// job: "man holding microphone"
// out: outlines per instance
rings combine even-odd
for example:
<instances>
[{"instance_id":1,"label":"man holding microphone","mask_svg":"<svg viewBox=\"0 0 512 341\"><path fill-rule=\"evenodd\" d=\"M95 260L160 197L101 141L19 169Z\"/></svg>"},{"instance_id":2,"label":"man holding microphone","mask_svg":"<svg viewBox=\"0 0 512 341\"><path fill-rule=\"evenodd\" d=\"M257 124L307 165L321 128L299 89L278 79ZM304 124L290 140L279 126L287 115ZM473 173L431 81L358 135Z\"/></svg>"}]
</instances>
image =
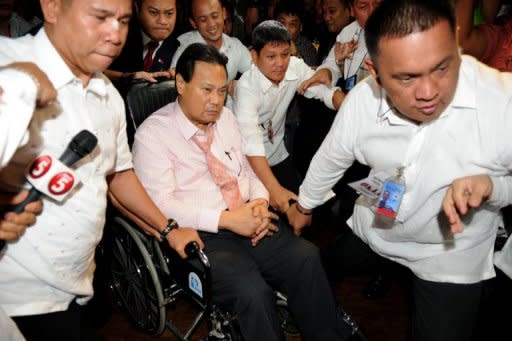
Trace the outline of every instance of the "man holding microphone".
<instances>
[{"instance_id":1,"label":"man holding microphone","mask_svg":"<svg viewBox=\"0 0 512 341\"><path fill-rule=\"evenodd\" d=\"M149 234L165 240L184 257L184 245L193 240L203 245L195 230L184 228L174 229L169 233L162 233L170 222L150 200L133 171L125 130L126 126L123 101L111 83L102 73L120 52L125 42L131 11L131 1L125 0L40 0L45 20L44 28L35 36L18 39L1 39L0 65L8 66L0 73L9 73L9 81L0 82L2 93L0 108L0 121L8 120L8 130L13 133L6 142L0 140L0 158L5 165L0 171L0 190L4 193L18 193L25 181L25 170L35 157L43 152L55 155L62 153L71 137L84 128L92 132L98 139L98 144L89 155L77 162L74 170L81 182L61 204L43 197L44 209L33 227L25 230L19 239L9 242L0 255L0 305L15 321L27 340L36 339L94 340L94 332L81 321L81 308L92 295L92 280L94 272L94 250L101 238L104 224L107 194L122 211L137 222ZM1 228L4 232L13 221L23 226L32 225L37 209L28 205L20 216L8 213L2 217ZM29 70L14 65L21 60L30 62ZM24 93L11 96L14 88L25 89ZM16 113L16 120L8 119L8 113ZM21 86L12 86L16 79ZM48 82L40 74L47 74Z\"/></svg>"}]
</instances>

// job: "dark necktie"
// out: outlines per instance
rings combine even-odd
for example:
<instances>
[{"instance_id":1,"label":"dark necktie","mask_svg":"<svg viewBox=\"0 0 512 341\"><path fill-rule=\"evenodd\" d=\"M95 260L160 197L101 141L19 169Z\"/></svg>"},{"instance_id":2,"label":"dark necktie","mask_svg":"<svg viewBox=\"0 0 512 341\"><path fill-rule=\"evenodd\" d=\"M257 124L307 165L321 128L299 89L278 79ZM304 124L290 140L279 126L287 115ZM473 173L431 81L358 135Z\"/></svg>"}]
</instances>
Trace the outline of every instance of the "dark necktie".
<instances>
[{"instance_id":1,"label":"dark necktie","mask_svg":"<svg viewBox=\"0 0 512 341\"><path fill-rule=\"evenodd\" d=\"M147 50L148 51L145 57L144 58L143 65L144 71L150 71L151 68L153 63L153 55L155 51L158 46L158 42L154 41L151 41L146 44Z\"/></svg>"}]
</instances>

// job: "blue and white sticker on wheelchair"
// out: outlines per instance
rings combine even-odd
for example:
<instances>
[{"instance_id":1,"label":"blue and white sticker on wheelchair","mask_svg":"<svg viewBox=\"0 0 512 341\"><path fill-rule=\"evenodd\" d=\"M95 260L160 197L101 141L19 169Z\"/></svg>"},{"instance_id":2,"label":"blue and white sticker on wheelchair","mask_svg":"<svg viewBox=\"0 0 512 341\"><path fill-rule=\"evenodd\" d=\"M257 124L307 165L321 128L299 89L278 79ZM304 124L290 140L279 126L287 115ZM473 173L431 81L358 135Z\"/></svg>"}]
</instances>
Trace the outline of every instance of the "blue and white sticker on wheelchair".
<instances>
[{"instance_id":1,"label":"blue and white sticker on wheelchair","mask_svg":"<svg viewBox=\"0 0 512 341\"><path fill-rule=\"evenodd\" d=\"M191 290L197 295L201 298L203 298L203 292L202 283L199 277L196 273L192 272L190 272L188 276L188 285Z\"/></svg>"}]
</instances>

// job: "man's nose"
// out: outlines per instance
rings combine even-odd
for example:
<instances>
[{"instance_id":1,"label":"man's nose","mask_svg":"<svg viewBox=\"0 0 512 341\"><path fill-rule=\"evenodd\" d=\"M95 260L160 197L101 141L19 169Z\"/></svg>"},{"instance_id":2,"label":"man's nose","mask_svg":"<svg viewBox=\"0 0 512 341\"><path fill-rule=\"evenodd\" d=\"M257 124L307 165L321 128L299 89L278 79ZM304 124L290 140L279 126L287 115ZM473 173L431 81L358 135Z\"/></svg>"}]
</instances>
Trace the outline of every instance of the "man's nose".
<instances>
[{"instance_id":1,"label":"man's nose","mask_svg":"<svg viewBox=\"0 0 512 341\"><path fill-rule=\"evenodd\" d=\"M122 42L122 38L123 34L121 24L118 19L112 18L107 29L108 37L110 41L114 44L119 44Z\"/></svg>"},{"instance_id":2,"label":"man's nose","mask_svg":"<svg viewBox=\"0 0 512 341\"><path fill-rule=\"evenodd\" d=\"M416 98L419 100L423 100L428 101L434 99L437 95L438 91L438 87L437 80L435 79L431 76L425 76L427 77L422 77L419 79L419 83L416 90Z\"/></svg>"},{"instance_id":3,"label":"man's nose","mask_svg":"<svg viewBox=\"0 0 512 341\"><path fill-rule=\"evenodd\" d=\"M164 14L159 14L157 18L157 22L158 24L167 25L169 20L169 18Z\"/></svg>"}]
</instances>

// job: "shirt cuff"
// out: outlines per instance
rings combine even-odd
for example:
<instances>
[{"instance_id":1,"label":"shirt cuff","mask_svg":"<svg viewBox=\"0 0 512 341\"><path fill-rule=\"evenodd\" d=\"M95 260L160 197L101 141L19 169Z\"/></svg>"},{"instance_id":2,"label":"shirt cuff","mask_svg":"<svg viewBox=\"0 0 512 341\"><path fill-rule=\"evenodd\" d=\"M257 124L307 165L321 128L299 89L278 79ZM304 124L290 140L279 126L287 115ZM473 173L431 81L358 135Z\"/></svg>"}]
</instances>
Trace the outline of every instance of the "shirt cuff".
<instances>
[{"instance_id":1,"label":"shirt cuff","mask_svg":"<svg viewBox=\"0 0 512 341\"><path fill-rule=\"evenodd\" d=\"M33 78L25 72L11 68L0 70L0 85L3 89L3 96L6 102L12 98L17 98L22 100L25 104L30 106L34 105L37 97L38 88ZM5 85L9 83L9 87Z\"/></svg>"},{"instance_id":2,"label":"shirt cuff","mask_svg":"<svg viewBox=\"0 0 512 341\"><path fill-rule=\"evenodd\" d=\"M306 209L314 209L314 208L319 206L330 200L336 196L335 192L331 190L330 189L320 201L316 201L312 199L305 198L304 196L299 193L299 198L298 202L300 206Z\"/></svg>"},{"instance_id":3,"label":"shirt cuff","mask_svg":"<svg viewBox=\"0 0 512 341\"><path fill-rule=\"evenodd\" d=\"M269 194L265 187L263 185L259 186L252 186L251 184L251 189L250 198L251 200L260 199L260 198L269 201Z\"/></svg>"},{"instance_id":4,"label":"shirt cuff","mask_svg":"<svg viewBox=\"0 0 512 341\"><path fill-rule=\"evenodd\" d=\"M324 92L324 96L323 101L324 103L329 109L334 110L335 110L335 108L333 104L333 99L334 93L338 90L342 91L341 90L339 87L333 87Z\"/></svg>"},{"instance_id":5,"label":"shirt cuff","mask_svg":"<svg viewBox=\"0 0 512 341\"><path fill-rule=\"evenodd\" d=\"M221 212L217 209L205 209L200 212L198 219L198 224L197 229L202 231L214 233L218 233Z\"/></svg>"},{"instance_id":6,"label":"shirt cuff","mask_svg":"<svg viewBox=\"0 0 512 341\"><path fill-rule=\"evenodd\" d=\"M338 80L341 76L341 73L339 69L339 66L335 64L334 66L333 66L328 63L324 63L316 69L316 72L318 72L318 70L325 69L329 70L331 73L331 87L336 85L336 84Z\"/></svg>"},{"instance_id":7,"label":"shirt cuff","mask_svg":"<svg viewBox=\"0 0 512 341\"><path fill-rule=\"evenodd\" d=\"M497 207L504 207L508 205L512 204L512 176L508 175L508 176L493 177L493 176L490 177L493 185L493 190L491 195L488 200L488 204Z\"/></svg>"},{"instance_id":8,"label":"shirt cuff","mask_svg":"<svg viewBox=\"0 0 512 341\"><path fill-rule=\"evenodd\" d=\"M264 144L256 144L252 143L254 144L246 144L243 149L243 151L246 156L266 156Z\"/></svg>"}]
</instances>

